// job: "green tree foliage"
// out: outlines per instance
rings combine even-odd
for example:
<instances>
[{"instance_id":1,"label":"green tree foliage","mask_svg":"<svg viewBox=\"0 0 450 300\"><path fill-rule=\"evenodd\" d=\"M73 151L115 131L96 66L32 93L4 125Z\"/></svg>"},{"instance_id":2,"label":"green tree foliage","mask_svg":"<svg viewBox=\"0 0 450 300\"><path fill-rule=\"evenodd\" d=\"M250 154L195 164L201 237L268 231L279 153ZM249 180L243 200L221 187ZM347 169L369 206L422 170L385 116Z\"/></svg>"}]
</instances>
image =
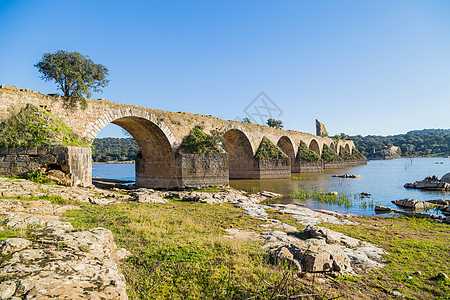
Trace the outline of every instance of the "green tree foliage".
<instances>
[{"instance_id":1,"label":"green tree foliage","mask_svg":"<svg viewBox=\"0 0 450 300\"><path fill-rule=\"evenodd\" d=\"M281 120L274 120L276 119L269 118L266 123L269 127L273 127L276 128L281 129L283 128L283 124Z\"/></svg>"},{"instance_id":2,"label":"green tree foliage","mask_svg":"<svg viewBox=\"0 0 450 300\"><path fill-rule=\"evenodd\" d=\"M92 157L94 162L129 161L134 161L139 151L139 147L136 141L132 138L98 138L93 141L93 148L94 148Z\"/></svg>"},{"instance_id":3,"label":"green tree foliage","mask_svg":"<svg viewBox=\"0 0 450 300\"><path fill-rule=\"evenodd\" d=\"M247 123L252 123L251 119L247 117L244 117L242 120L242 122Z\"/></svg>"},{"instance_id":4,"label":"green tree foliage","mask_svg":"<svg viewBox=\"0 0 450 300\"><path fill-rule=\"evenodd\" d=\"M211 131L211 134L206 134L200 127L196 126L191 130L190 134L185 137L182 142L178 150L178 153L203 154L201 153L219 153L223 152L222 144L223 140L223 136L220 132L215 130Z\"/></svg>"},{"instance_id":5,"label":"green tree foliage","mask_svg":"<svg viewBox=\"0 0 450 300\"><path fill-rule=\"evenodd\" d=\"M345 140L349 137L344 133L339 133L341 134L338 134L334 136L333 137L334 140Z\"/></svg>"},{"instance_id":6,"label":"green tree foliage","mask_svg":"<svg viewBox=\"0 0 450 300\"><path fill-rule=\"evenodd\" d=\"M363 137L360 135L349 137L354 141L355 145L360 152L369 158L380 156L384 150L394 145L400 147L402 156L422 156L435 155L446 156L450 155L450 129L425 129L423 130L419 130L411 131L406 134L395 135L391 136L376 136L372 135Z\"/></svg>"},{"instance_id":7,"label":"green tree foliage","mask_svg":"<svg viewBox=\"0 0 450 300\"><path fill-rule=\"evenodd\" d=\"M256 152L255 157L255 158L260 159L274 159L287 158L288 156L276 145L270 141L267 137L263 137L263 138Z\"/></svg>"},{"instance_id":8,"label":"green tree foliage","mask_svg":"<svg viewBox=\"0 0 450 300\"><path fill-rule=\"evenodd\" d=\"M296 159L297 158L306 161L317 161L321 158L320 157L317 153L312 150L307 148L306 144L302 141L301 140L298 150Z\"/></svg>"},{"instance_id":9,"label":"green tree foliage","mask_svg":"<svg viewBox=\"0 0 450 300\"><path fill-rule=\"evenodd\" d=\"M89 142L82 139L76 134L66 125L62 121L43 109L38 108L28 103L19 113L9 118L0 124L0 147L22 147L26 148L36 146L47 146L55 144L66 146L76 146L89 147Z\"/></svg>"},{"instance_id":10,"label":"green tree foliage","mask_svg":"<svg viewBox=\"0 0 450 300\"><path fill-rule=\"evenodd\" d=\"M325 144L324 144L322 152L321 158L326 161L332 161L340 159L339 157L334 150L333 150L328 146Z\"/></svg>"},{"instance_id":11,"label":"green tree foliage","mask_svg":"<svg viewBox=\"0 0 450 300\"><path fill-rule=\"evenodd\" d=\"M77 52L69 52L60 50L54 53L44 53L42 60L35 64L41 74L41 78L47 81L55 81L70 105L76 105L78 101L83 109L87 105L84 96L88 98L91 97L91 90L97 92L101 92L101 88L105 87L110 82L106 78L108 74L108 69L104 66L100 64L96 64L89 58Z\"/></svg>"}]
</instances>

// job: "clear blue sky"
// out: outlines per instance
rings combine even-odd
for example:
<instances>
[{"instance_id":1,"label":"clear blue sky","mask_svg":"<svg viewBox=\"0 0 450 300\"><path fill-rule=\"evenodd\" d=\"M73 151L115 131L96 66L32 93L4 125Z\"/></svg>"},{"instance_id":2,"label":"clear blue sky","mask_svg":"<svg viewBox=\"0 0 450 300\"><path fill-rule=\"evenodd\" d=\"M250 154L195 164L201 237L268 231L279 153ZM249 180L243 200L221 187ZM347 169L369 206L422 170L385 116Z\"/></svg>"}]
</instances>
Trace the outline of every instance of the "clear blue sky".
<instances>
[{"instance_id":1,"label":"clear blue sky","mask_svg":"<svg viewBox=\"0 0 450 300\"><path fill-rule=\"evenodd\" d=\"M42 81L34 65L44 53L60 50L77 51L108 67L111 81L102 94L94 94L92 98L104 98L114 101L165 110L206 114L228 119L245 116L243 110L261 91L265 92L283 112L282 118L285 128L314 133L316 118L323 122L331 135L342 132L349 134L394 134L416 129L450 127L450 1L381 0L365 1L263 1L122 1L0 0L0 83L51 93L56 91L56 84ZM121 133L112 130L102 135Z\"/></svg>"}]
</instances>

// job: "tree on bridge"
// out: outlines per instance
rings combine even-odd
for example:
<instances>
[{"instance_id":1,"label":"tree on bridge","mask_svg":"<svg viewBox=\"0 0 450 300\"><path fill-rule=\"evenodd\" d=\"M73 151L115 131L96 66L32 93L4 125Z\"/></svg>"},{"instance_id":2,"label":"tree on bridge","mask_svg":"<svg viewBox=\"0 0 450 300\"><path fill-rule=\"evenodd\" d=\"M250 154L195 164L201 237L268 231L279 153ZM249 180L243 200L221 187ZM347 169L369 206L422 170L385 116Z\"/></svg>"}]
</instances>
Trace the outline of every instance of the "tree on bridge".
<instances>
[{"instance_id":1,"label":"tree on bridge","mask_svg":"<svg viewBox=\"0 0 450 300\"><path fill-rule=\"evenodd\" d=\"M269 118L266 123L269 127L273 127L275 128L282 129L283 127L283 122L281 120L277 120L270 118Z\"/></svg>"},{"instance_id":2,"label":"tree on bridge","mask_svg":"<svg viewBox=\"0 0 450 300\"><path fill-rule=\"evenodd\" d=\"M84 97L91 98L91 90L95 92L102 92L101 88L105 87L110 82L105 78L108 74L108 69L104 66L100 64L96 64L89 58L77 52L70 52L59 50L54 53L44 53L42 60L35 64L41 74L41 78L47 81L55 81L58 85L69 105L73 106L79 103L83 109L88 105Z\"/></svg>"}]
</instances>

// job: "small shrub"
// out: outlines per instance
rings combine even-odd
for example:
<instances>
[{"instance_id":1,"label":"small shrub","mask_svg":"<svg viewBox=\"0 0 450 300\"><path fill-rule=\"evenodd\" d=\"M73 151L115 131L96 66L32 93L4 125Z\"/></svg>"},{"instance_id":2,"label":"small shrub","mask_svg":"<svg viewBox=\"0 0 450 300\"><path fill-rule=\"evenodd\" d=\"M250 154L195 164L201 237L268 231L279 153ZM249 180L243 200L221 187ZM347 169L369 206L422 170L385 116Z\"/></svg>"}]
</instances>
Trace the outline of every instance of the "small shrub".
<instances>
[{"instance_id":1,"label":"small shrub","mask_svg":"<svg viewBox=\"0 0 450 300\"><path fill-rule=\"evenodd\" d=\"M192 130L189 135L184 138L178 150L178 153L203 154L201 153L220 153L224 151L221 145L223 141L223 135L219 131L213 130L210 135L201 130L199 126L195 126Z\"/></svg>"},{"instance_id":2,"label":"small shrub","mask_svg":"<svg viewBox=\"0 0 450 300\"><path fill-rule=\"evenodd\" d=\"M23 175L22 178L32 181L38 184L48 184L53 182L40 171L36 170L33 171L31 171Z\"/></svg>"},{"instance_id":3,"label":"small shrub","mask_svg":"<svg viewBox=\"0 0 450 300\"><path fill-rule=\"evenodd\" d=\"M367 159L355 148L353 148L351 156L352 159Z\"/></svg>"},{"instance_id":4,"label":"small shrub","mask_svg":"<svg viewBox=\"0 0 450 300\"><path fill-rule=\"evenodd\" d=\"M325 143L322 151L322 155L321 158L326 161L332 161L340 159L337 155L334 150L333 150L328 146Z\"/></svg>"},{"instance_id":5,"label":"small shrub","mask_svg":"<svg viewBox=\"0 0 450 300\"><path fill-rule=\"evenodd\" d=\"M296 158L306 161L317 161L321 158L320 157L317 153L312 150L307 148L306 144L302 141L301 141L299 146L297 156Z\"/></svg>"},{"instance_id":6,"label":"small shrub","mask_svg":"<svg viewBox=\"0 0 450 300\"><path fill-rule=\"evenodd\" d=\"M76 134L66 125L62 121L46 111L28 103L19 113L0 124L0 147L22 147L27 148L37 146L49 146L53 144L57 144L65 146L76 146L89 147L89 141L82 139Z\"/></svg>"},{"instance_id":7,"label":"small shrub","mask_svg":"<svg viewBox=\"0 0 450 300\"><path fill-rule=\"evenodd\" d=\"M260 159L275 159L286 158L288 157L280 148L270 141L267 137L263 137L263 138L256 152L255 157L255 158Z\"/></svg>"},{"instance_id":8,"label":"small shrub","mask_svg":"<svg viewBox=\"0 0 450 300\"><path fill-rule=\"evenodd\" d=\"M342 159L347 160L352 158L352 157L349 151L343 147L341 145L340 148L339 155Z\"/></svg>"}]
</instances>

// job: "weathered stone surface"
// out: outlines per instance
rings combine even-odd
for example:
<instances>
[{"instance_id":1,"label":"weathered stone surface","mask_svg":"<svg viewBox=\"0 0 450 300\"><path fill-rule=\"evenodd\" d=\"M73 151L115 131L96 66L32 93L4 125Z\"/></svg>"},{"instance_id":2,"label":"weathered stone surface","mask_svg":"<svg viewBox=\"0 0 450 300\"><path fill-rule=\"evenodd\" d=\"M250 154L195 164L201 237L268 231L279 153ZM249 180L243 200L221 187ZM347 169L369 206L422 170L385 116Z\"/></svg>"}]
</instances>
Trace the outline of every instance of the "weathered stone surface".
<instances>
[{"instance_id":1,"label":"weathered stone surface","mask_svg":"<svg viewBox=\"0 0 450 300\"><path fill-rule=\"evenodd\" d=\"M5 256L21 250L26 248L31 245L31 242L25 239L21 238L6 238L8 239L1 240L0 243L0 252L2 256Z\"/></svg>"},{"instance_id":2,"label":"weathered stone surface","mask_svg":"<svg viewBox=\"0 0 450 300\"><path fill-rule=\"evenodd\" d=\"M391 208L379 205L376 205L374 209L375 209L375 212L383 213L387 213L392 211L392 209Z\"/></svg>"},{"instance_id":3,"label":"weathered stone surface","mask_svg":"<svg viewBox=\"0 0 450 300\"><path fill-rule=\"evenodd\" d=\"M450 182L448 182L448 181L450 177L449 173L443 176L444 180L439 179L439 177L435 176L428 176L424 179L421 181L416 181L413 183L406 183L403 187L408 188L422 189L429 190L446 191L450 191Z\"/></svg>"},{"instance_id":4,"label":"weathered stone surface","mask_svg":"<svg viewBox=\"0 0 450 300\"><path fill-rule=\"evenodd\" d=\"M24 224L28 227L35 226L36 228L27 230L26 235L31 238L10 238L0 241L0 255L3 259L0 263L0 299L13 299L17 297L31 299L127 299L126 288L124 278L118 270L116 262L130 255L125 249L117 250L111 231L101 228L95 228L84 231L75 231L70 223L60 221L60 213L69 209L76 207L53 204L48 201L33 201L0 199L0 223L7 223L3 226L18 224ZM13 218L15 224L9 224Z\"/></svg>"},{"instance_id":5,"label":"weathered stone surface","mask_svg":"<svg viewBox=\"0 0 450 300\"><path fill-rule=\"evenodd\" d=\"M167 202L167 200L163 198L163 194L160 192L150 189L142 188L138 188L140 189L133 190L129 193L134 196L134 200L141 203L163 203Z\"/></svg>"},{"instance_id":6,"label":"weathered stone surface","mask_svg":"<svg viewBox=\"0 0 450 300\"><path fill-rule=\"evenodd\" d=\"M394 200L391 202L400 207L402 207L412 209L424 209L431 206L428 202L423 201L419 201L415 199L402 199L398 200Z\"/></svg>"},{"instance_id":7,"label":"weathered stone surface","mask_svg":"<svg viewBox=\"0 0 450 300\"><path fill-rule=\"evenodd\" d=\"M360 242L359 240L349 237L341 233L328 229L324 227L316 226L312 226L308 225L303 232L309 236L315 238L323 238L329 243L336 243L344 245L350 248L355 248L359 246Z\"/></svg>"},{"instance_id":8,"label":"weathered stone surface","mask_svg":"<svg viewBox=\"0 0 450 300\"><path fill-rule=\"evenodd\" d=\"M43 172L52 180L60 184L68 186L90 186L92 177L92 157L90 148L74 147L53 146L51 147L33 147L25 149L20 147L14 148L4 147L0 148L0 175L21 175L31 171L37 170Z\"/></svg>"},{"instance_id":9,"label":"weathered stone surface","mask_svg":"<svg viewBox=\"0 0 450 300\"><path fill-rule=\"evenodd\" d=\"M286 245L280 247L271 252L275 259L282 260L287 260L293 263L300 271L317 272L330 272L334 271L342 273L348 273L352 272L351 262L349 258L346 254L339 246L327 244L324 240L318 239L310 239L305 241L299 241Z\"/></svg>"},{"instance_id":10,"label":"weathered stone surface","mask_svg":"<svg viewBox=\"0 0 450 300\"><path fill-rule=\"evenodd\" d=\"M0 299L3 300L10 299L14 294L16 290L16 283L12 281L4 281L0 283Z\"/></svg>"},{"instance_id":11,"label":"weathered stone surface","mask_svg":"<svg viewBox=\"0 0 450 300\"><path fill-rule=\"evenodd\" d=\"M51 197L59 197L63 200L71 200L77 202L88 202L89 198L110 199L114 199L118 201L126 200L131 197L128 195L124 195L99 189L93 187L87 188L72 188L55 185L45 185L39 184L23 179L11 179L0 177L0 196L4 198L13 198L20 197L25 198L50 196ZM32 210L40 210L46 207L50 210L53 209L48 206L43 201L34 201L24 205ZM10 207L13 203L14 200L8 200L8 211L14 211L14 208ZM36 205L41 205L44 207L39 207ZM7 202L3 202L4 205ZM21 204L18 206L22 207Z\"/></svg>"},{"instance_id":12,"label":"weathered stone surface","mask_svg":"<svg viewBox=\"0 0 450 300\"><path fill-rule=\"evenodd\" d=\"M317 136L321 136L323 137L328 136L327 130L326 129L324 125L325 124L323 124L316 119L316 134Z\"/></svg>"},{"instance_id":13,"label":"weathered stone surface","mask_svg":"<svg viewBox=\"0 0 450 300\"><path fill-rule=\"evenodd\" d=\"M228 155L229 177L234 178L282 178L290 176L291 164L290 159L259 161L254 159L254 154L264 136L276 145L282 139L289 148L283 148L294 158L301 141L320 155L325 144L337 149L343 147L351 151L354 147L353 141L343 140L336 142L329 138L324 127L320 130L319 136L300 132L283 130L255 124L223 120L216 117L181 112L177 113L115 103L102 99L87 99L87 106L86 110L68 109L64 106L64 101L55 101L55 96L47 96L35 91L3 85L0 88L0 122L9 117L17 110L29 104L45 108L58 118L62 120L76 133L91 140L108 124L113 123L127 130L136 140L141 147L142 159L136 159L136 179L137 185L148 187L169 189L178 187L211 185L214 178L221 185L225 185L228 179L226 175L226 160L204 163L196 158L178 159L174 155L184 139L195 126L200 126L207 134L216 129L224 133L223 146ZM83 158L76 162L71 162L81 173L84 169L90 177L90 164L83 164ZM33 149L34 153L39 151Z\"/></svg>"}]
</instances>

